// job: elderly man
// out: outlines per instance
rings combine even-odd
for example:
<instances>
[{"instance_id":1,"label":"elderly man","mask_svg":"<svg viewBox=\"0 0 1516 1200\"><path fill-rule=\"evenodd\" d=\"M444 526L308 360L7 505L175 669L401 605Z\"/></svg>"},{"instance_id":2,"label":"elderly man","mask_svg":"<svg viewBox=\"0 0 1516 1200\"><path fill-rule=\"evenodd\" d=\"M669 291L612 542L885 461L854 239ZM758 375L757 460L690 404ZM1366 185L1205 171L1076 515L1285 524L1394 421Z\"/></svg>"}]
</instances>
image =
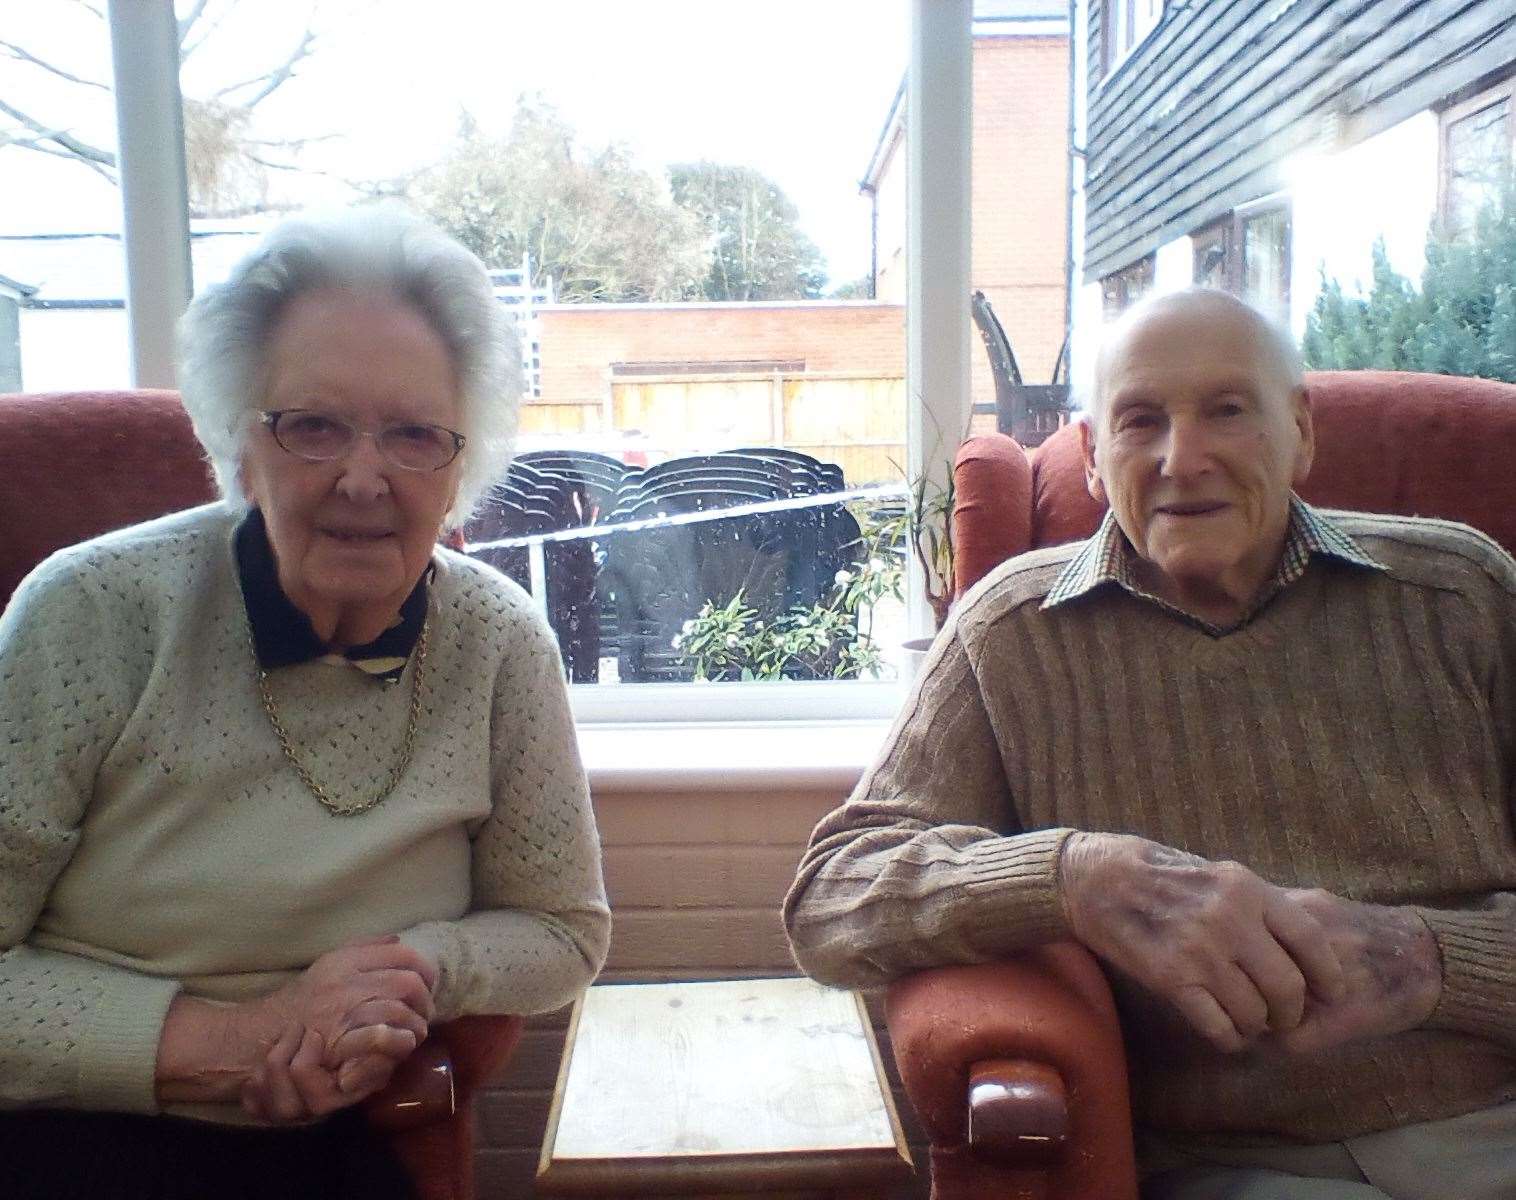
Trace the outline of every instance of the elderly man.
<instances>
[{"instance_id":1,"label":"elderly man","mask_svg":"<svg viewBox=\"0 0 1516 1200\"><path fill-rule=\"evenodd\" d=\"M846 804L819 824L786 903L786 923L801 967L824 982L869 986L930 965L991 960L1049 940L1077 939L1100 958L1113 982L1127 1035L1147 1197L1480 1200L1516 1197L1516 858L1510 819L1516 748L1516 563L1483 535L1447 522L1316 511L1293 495L1313 461L1312 412L1293 343L1240 301L1199 289L1150 301L1126 316L1103 346L1081 435L1089 490L1111 510L1089 542L1023 554L994 571L957 606L879 760Z\"/></svg>"}]
</instances>

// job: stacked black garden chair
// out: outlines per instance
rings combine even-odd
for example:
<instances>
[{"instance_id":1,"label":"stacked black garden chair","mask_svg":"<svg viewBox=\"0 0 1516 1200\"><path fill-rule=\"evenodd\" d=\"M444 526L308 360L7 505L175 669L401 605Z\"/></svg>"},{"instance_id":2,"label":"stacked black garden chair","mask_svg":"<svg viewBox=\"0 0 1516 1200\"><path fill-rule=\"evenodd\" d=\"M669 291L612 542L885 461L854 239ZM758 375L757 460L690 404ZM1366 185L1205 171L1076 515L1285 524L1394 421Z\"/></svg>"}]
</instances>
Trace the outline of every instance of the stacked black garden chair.
<instances>
[{"instance_id":1,"label":"stacked black garden chair","mask_svg":"<svg viewBox=\"0 0 1516 1200\"><path fill-rule=\"evenodd\" d=\"M671 642L707 601L723 605L740 591L745 604L767 622L796 606L809 607L829 593L837 570L857 564L861 551L859 526L842 503L820 503L802 508L748 514L720 520L659 526L604 538L600 588L602 613L616 621L619 677L624 681L685 681L692 675ZM841 468L793 451L758 448L674 459L623 477L605 522L612 525L840 491L843 486Z\"/></svg>"},{"instance_id":2,"label":"stacked black garden chair","mask_svg":"<svg viewBox=\"0 0 1516 1200\"><path fill-rule=\"evenodd\" d=\"M525 454L513 461L505 478L497 482L465 528L465 538L470 543L556 532L593 524L616 493L625 466L614 459L585 452ZM548 617L557 634L567 673L572 682L597 682L602 640L596 581L598 567L594 545L585 539L543 545ZM530 558L525 546L477 550L476 556L496 567L524 587L530 588Z\"/></svg>"}]
</instances>

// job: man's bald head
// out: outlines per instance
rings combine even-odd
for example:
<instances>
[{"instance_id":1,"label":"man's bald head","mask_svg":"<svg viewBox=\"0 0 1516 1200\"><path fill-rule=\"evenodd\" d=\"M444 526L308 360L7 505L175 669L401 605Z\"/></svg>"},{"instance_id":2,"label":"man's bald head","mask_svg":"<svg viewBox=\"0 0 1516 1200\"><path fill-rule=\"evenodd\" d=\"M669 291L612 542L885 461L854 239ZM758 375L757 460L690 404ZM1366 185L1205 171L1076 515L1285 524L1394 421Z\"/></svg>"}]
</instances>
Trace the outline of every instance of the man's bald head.
<instances>
[{"instance_id":1,"label":"man's bald head","mask_svg":"<svg viewBox=\"0 0 1516 1200\"><path fill-rule=\"evenodd\" d=\"M1098 416L1108 395L1109 367L1112 359L1124 353L1131 341L1153 332L1155 327L1170 324L1179 329L1190 321L1217 322L1240 326L1255 350L1258 367L1292 394L1303 387L1304 363L1294 340L1287 331L1241 299L1219 289L1196 287L1148 298L1133 306L1105 331L1080 408L1084 418L1098 426Z\"/></svg>"}]
</instances>

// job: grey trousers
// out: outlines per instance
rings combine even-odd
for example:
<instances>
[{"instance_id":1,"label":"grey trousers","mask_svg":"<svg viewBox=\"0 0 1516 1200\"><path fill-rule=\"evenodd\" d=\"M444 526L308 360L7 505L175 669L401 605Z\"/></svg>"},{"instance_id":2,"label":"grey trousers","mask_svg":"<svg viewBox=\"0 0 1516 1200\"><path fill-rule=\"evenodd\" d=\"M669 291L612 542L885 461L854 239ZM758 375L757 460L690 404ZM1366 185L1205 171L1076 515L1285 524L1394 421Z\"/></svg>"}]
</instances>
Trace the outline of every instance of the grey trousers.
<instances>
[{"instance_id":1,"label":"grey trousers","mask_svg":"<svg viewBox=\"0 0 1516 1200\"><path fill-rule=\"evenodd\" d=\"M1139 1147L1143 1157L1160 1161L1165 1168L1144 1180L1143 1200L1513 1200L1516 1196L1516 1103L1464 1115L1315 1146L1259 1148L1195 1148L1162 1138L1145 1137Z\"/></svg>"}]
</instances>

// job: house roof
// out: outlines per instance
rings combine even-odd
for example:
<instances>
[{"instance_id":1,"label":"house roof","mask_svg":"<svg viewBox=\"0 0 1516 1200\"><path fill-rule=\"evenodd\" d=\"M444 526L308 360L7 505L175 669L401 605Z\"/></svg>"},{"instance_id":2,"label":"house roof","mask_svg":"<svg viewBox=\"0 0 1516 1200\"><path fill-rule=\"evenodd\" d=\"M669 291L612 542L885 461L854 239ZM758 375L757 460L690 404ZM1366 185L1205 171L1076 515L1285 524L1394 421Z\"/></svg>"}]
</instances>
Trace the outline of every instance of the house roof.
<instances>
[{"instance_id":1,"label":"house roof","mask_svg":"<svg viewBox=\"0 0 1516 1200\"><path fill-rule=\"evenodd\" d=\"M13 281L26 308L123 307L126 292L124 255L119 232L89 233L0 235L0 280ZM237 261L251 249L269 226L261 221L227 222L194 222L191 232L192 269L196 291L225 279Z\"/></svg>"}]
</instances>

